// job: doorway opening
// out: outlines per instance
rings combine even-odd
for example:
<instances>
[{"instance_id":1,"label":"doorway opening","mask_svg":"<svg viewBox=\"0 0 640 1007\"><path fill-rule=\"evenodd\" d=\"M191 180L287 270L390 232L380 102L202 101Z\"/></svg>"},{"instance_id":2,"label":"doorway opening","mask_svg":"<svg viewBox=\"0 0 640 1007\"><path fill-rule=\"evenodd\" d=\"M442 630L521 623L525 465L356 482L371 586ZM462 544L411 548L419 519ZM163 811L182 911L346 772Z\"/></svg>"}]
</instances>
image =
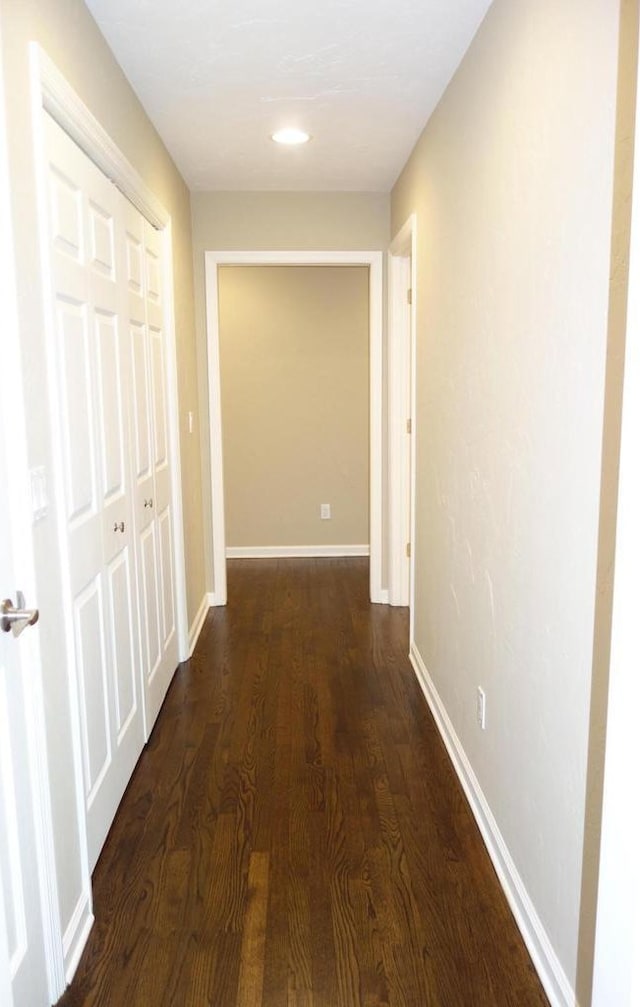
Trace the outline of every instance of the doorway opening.
<instances>
[{"instance_id":1,"label":"doorway opening","mask_svg":"<svg viewBox=\"0 0 640 1007\"><path fill-rule=\"evenodd\" d=\"M363 266L368 268L369 420L369 522L370 596L372 602L386 602L388 598L382 584L383 569L382 486L383 405L382 384L382 252L299 252L295 251L239 252L209 251L205 257L208 346L213 558L214 591L211 600L214 605L226 605L226 571L227 543L224 500L224 482L220 361L220 268L226 266Z\"/></svg>"}]
</instances>

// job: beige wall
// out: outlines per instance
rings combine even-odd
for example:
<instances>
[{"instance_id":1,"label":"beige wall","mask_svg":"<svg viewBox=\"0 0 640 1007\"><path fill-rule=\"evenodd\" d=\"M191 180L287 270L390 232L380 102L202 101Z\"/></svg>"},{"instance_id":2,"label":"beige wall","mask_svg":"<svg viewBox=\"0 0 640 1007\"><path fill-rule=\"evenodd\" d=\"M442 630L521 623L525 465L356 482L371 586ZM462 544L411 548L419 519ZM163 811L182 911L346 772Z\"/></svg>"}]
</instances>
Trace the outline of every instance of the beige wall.
<instances>
[{"instance_id":1,"label":"beige wall","mask_svg":"<svg viewBox=\"0 0 640 1007\"><path fill-rule=\"evenodd\" d=\"M37 263L39 259L34 155L32 146L28 41L39 42L172 216L175 269L175 304L180 404L189 617L194 616L205 590L202 536L200 453L198 423L192 436L187 434L186 415L190 409L198 417L193 301L193 271L189 193L81 0L1 0L0 11L6 93L10 167L14 202L21 349L27 378L29 465L45 465L52 491L52 463L43 340L44 330ZM66 928L80 890L79 863L65 654L61 631L59 564L55 532L55 501L48 517L34 528L38 569L47 573L39 579L37 601L42 613L40 632L43 646L49 750L53 789L55 837L62 924Z\"/></svg>"},{"instance_id":2,"label":"beige wall","mask_svg":"<svg viewBox=\"0 0 640 1007\"><path fill-rule=\"evenodd\" d=\"M385 250L389 242L389 195L380 193L225 192L197 192L192 194L192 207L197 341L200 379L201 417L208 416L208 406L204 256L206 250L307 250ZM209 590L213 589L212 542L211 534L210 451L208 432L203 418L202 442L204 481L204 499L207 575ZM383 513L387 503L383 499Z\"/></svg>"},{"instance_id":3,"label":"beige wall","mask_svg":"<svg viewBox=\"0 0 640 1007\"><path fill-rule=\"evenodd\" d=\"M496 0L392 192L392 234L414 210L418 216L417 357L416 644L570 984L576 983L594 618L610 251L618 28L617 4L607 0ZM481 732L474 721L477 685L487 690L487 729Z\"/></svg>"},{"instance_id":4,"label":"beige wall","mask_svg":"<svg viewBox=\"0 0 640 1007\"><path fill-rule=\"evenodd\" d=\"M324 192L193 192L192 200L194 250L198 259L205 250L384 250L388 245L390 201L388 193Z\"/></svg>"},{"instance_id":5,"label":"beige wall","mask_svg":"<svg viewBox=\"0 0 640 1007\"><path fill-rule=\"evenodd\" d=\"M369 366L368 271L365 267L289 266L222 266L219 271L219 303L226 538L228 547L368 544ZM331 503L331 521L320 520L320 503Z\"/></svg>"}]
</instances>

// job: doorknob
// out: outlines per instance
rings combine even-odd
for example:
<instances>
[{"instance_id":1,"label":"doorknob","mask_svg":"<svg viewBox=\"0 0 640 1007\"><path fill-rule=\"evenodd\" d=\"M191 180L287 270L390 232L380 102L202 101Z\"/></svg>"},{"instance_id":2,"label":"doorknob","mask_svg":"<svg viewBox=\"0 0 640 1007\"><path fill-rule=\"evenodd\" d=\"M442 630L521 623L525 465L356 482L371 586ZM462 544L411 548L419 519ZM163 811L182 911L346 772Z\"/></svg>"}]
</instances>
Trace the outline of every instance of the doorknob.
<instances>
[{"instance_id":1,"label":"doorknob","mask_svg":"<svg viewBox=\"0 0 640 1007\"><path fill-rule=\"evenodd\" d=\"M27 626L35 625L39 618L39 613L38 609L26 609L24 596L22 592L18 590L17 595L17 607L15 607L10 599L3 600L0 604L0 629L7 634L10 630L17 638Z\"/></svg>"}]
</instances>

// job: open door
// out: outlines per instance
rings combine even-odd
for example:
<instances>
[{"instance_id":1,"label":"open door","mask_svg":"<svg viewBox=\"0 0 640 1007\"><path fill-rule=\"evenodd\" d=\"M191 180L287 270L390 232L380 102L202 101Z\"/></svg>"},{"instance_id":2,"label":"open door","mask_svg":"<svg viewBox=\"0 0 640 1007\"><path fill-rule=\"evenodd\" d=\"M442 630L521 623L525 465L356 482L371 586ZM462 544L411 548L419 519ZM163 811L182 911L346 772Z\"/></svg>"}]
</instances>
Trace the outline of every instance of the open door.
<instances>
[{"instance_id":1,"label":"open door","mask_svg":"<svg viewBox=\"0 0 640 1007\"><path fill-rule=\"evenodd\" d=\"M55 878L49 880L47 861L52 852L45 824L47 816L43 798L48 795L38 641L35 611L13 611L35 605L29 492L24 429L24 412L18 343L12 235L8 223L10 219L3 78L0 64L0 218L4 221L0 234L0 303L3 307L3 346L0 370L0 590L0 1003L5 1007L47 1007L59 992L53 940L48 940L52 914L42 909L56 901ZM23 589L27 597L26 603L16 593Z\"/></svg>"},{"instance_id":2,"label":"open door","mask_svg":"<svg viewBox=\"0 0 640 1007\"><path fill-rule=\"evenodd\" d=\"M27 615L21 622L9 609L7 601L17 602L16 589L18 578L13 546L20 542L8 503L8 494L3 491L0 495L0 623L2 627L0 634L0 907L4 910L0 923L0 974L0 994L7 1007L46 1007L49 1003L40 894L33 793L33 759L26 714L32 707L29 678L33 673L31 647L23 637L38 631L27 624L36 614ZM0 395L3 405L0 438L0 486L15 488L16 481L7 456L7 441L12 431L6 422L7 368L3 360ZM24 633L13 635L24 626Z\"/></svg>"}]
</instances>

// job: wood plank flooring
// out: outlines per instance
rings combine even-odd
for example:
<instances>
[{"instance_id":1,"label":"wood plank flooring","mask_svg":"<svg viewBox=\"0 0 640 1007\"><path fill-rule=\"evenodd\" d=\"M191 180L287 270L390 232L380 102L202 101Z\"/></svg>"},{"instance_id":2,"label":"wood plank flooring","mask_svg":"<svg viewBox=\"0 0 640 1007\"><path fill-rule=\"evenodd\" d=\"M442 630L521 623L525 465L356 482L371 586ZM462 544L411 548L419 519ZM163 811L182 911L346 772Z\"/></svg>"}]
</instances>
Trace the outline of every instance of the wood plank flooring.
<instances>
[{"instance_id":1,"label":"wood plank flooring","mask_svg":"<svg viewBox=\"0 0 640 1007\"><path fill-rule=\"evenodd\" d=\"M368 562L359 559L230 561L228 608L211 611L193 659L179 668L150 741L132 779L94 874L95 925L72 985L59 1003L65 1007L468 1007L539 1007L547 1002L408 661L407 611L368 605Z\"/></svg>"}]
</instances>

